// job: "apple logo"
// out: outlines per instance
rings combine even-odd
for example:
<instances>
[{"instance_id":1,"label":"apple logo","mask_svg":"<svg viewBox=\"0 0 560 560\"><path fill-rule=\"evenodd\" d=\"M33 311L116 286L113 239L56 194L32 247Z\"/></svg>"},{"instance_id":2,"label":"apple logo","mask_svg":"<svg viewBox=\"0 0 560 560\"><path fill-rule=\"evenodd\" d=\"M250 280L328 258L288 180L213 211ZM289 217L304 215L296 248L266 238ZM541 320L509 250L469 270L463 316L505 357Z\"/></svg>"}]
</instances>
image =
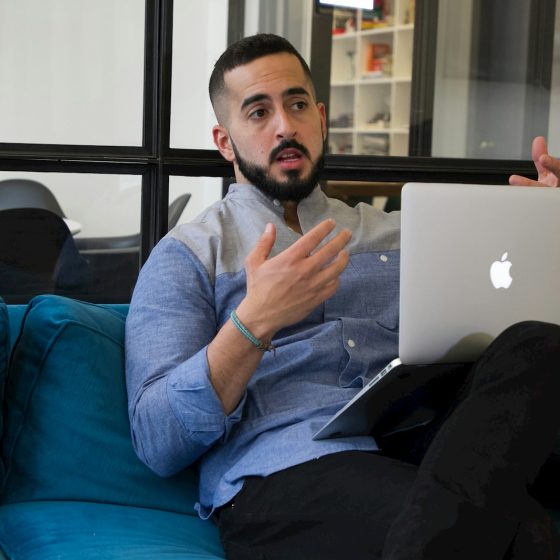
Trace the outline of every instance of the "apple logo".
<instances>
[{"instance_id":1,"label":"apple logo","mask_svg":"<svg viewBox=\"0 0 560 560\"><path fill-rule=\"evenodd\" d=\"M496 289L502 288L506 289L509 288L512 282L512 278L510 274L511 262L507 260L508 254L506 251L502 256L500 261L494 261L491 266L490 273L491 282Z\"/></svg>"}]
</instances>

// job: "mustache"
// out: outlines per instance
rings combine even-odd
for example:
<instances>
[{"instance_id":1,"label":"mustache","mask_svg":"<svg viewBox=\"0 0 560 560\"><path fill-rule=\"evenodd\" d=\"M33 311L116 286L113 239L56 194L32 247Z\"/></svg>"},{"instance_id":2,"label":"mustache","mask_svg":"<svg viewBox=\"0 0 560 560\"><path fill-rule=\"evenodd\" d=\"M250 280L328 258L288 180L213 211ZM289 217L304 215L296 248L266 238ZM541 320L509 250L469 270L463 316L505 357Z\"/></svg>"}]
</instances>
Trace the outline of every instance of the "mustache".
<instances>
[{"instance_id":1,"label":"mustache","mask_svg":"<svg viewBox=\"0 0 560 560\"><path fill-rule=\"evenodd\" d=\"M290 148L293 148L298 150L310 160L310 154L306 147L301 144L295 140L291 140L284 140L275 148L272 151L269 158L269 163L272 164L283 150Z\"/></svg>"}]
</instances>

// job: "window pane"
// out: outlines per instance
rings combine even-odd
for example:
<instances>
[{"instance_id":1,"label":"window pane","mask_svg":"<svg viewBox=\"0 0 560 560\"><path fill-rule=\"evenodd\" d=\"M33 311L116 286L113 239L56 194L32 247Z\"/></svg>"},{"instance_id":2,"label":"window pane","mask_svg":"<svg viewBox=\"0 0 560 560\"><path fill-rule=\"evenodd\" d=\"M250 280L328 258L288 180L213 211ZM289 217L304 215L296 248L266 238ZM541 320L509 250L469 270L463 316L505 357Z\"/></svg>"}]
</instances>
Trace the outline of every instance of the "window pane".
<instances>
[{"instance_id":1,"label":"window pane","mask_svg":"<svg viewBox=\"0 0 560 560\"><path fill-rule=\"evenodd\" d=\"M386 182L356 181L339 181L329 180L324 184L323 189L328 196L339 199L351 206L355 205L362 202L383 210L388 211L400 210L401 190L404 183Z\"/></svg>"},{"instance_id":2,"label":"window pane","mask_svg":"<svg viewBox=\"0 0 560 560\"><path fill-rule=\"evenodd\" d=\"M549 113L548 134L549 148L552 154L560 154L560 127L558 124L560 121L560 6L558 6L555 13L555 23L554 28L552 68L550 109Z\"/></svg>"},{"instance_id":3,"label":"window pane","mask_svg":"<svg viewBox=\"0 0 560 560\"><path fill-rule=\"evenodd\" d=\"M178 200L180 203L185 201L184 194L190 194L184 208L172 223L172 212L170 211L170 228L176 225L189 222L209 206L222 199L222 178L192 177L185 177L171 176L169 184L169 192L170 210Z\"/></svg>"},{"instance_id":4,"label":"window pane","mask_svg":"<svg viewBox=\"0 0 560 560\"><path fill-rule=\"evenodd\" d=\"M174 2L174 15L172 77L172 90L170 144L171 148L198 149L214 149L211 130L216 121L208 96L208 83L214 63L226 47L228 12L228 0L207 0L203 2L188 1Z\"/></svg>"},{"instance_id":5,"label":"window pane","mask_svg":"<svg viewBox=\"0 0 560 560\"><path fill-rule=\"evenodd\" d=\"M557 123L559 114L558 89L560 84L558 40L554 41L552 27L543 26L542 18L554 17L554 2L540 2L516 0L506 3L496 0L473 0L458 2L451 0L439 0L432 152L432 156L502 159L531 159L530 145L533 135L550 136L550 149L557 152L560 147ZM556 11L555 37L558 36L560 14ZM535 27L539 28L539 41L530 35Z\"/></svg>"},{"instance_id":6,"label":"window pane","mask_svg":"<svg viewBox=\"0 0 560 560\"><path fill-rule=\"evenodd\" d=\"M245 16L244 35L248 36L258 33L272 33L282 36L292 43L306 61L310 64L311 40L311 23L315 0L245 0Z\"/></svg>"},{"instance_id":7,"label":"window pane","mask_svg":"<svg viewBox=\"0 0 560 560\"><path fill-rule=\"evenodd\" d=\"M408 155L414 23L414 0L377 1L375 10L335 9L333 14L329 127L329 152L337 154L356 154L377 156L398 155Z\"/></svg>"},{"instance_id":8,"label":"window pane","mask_svg":"<svg viewBox=\"0 0 560 560\"><path fill-rule=\"evenodd\" d=\"M196 149L214 149L211 132L216 119L208 97L208 83L214 64L226 47L228 32L228 0L209 0L205 2L186 1L174 2L174 14L171 121L170 144L171 148ZM303 56L308 60L311 15L314 0L246 0L244 35L251 35L258 32L273 32L286 37L302 52Z\"/></svg>"},{"instance_id":9,"label":"window pane","mask_svg":"<svg viewBox=\"0 0 560 560\"><path fill-rule=\"evenodd\" d=\"M145 5L143 1L135 0L19 0L1 0L0 5L0 133L0 142L19 143L113 145L129 145L138 146L142 144L142 121Z\"/></svg>"},{"instance_id":10,"label":"window pane","mask_svg":"<svg viewBox=\"0 0 560 560\"><path fill-rule=\"evenodd\" d=\"M124 302L129 300L139 270L140 254L140 223L141 177L118 175L0 172L0 228L12 220L0 240L0 295L8 301L25 301L38 293L57 293L91 301Z\"/></svg>"}]
</instances>

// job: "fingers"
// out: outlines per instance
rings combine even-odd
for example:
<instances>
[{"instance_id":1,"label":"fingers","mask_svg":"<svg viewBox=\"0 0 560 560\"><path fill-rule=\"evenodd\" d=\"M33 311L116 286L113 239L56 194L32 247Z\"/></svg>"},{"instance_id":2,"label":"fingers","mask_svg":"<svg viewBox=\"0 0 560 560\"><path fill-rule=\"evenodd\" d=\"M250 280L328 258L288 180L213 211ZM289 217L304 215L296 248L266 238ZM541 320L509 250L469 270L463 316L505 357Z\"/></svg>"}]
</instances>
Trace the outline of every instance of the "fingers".
<instances>
[{"instance_id":1,"label":"fingers","mask_svg":"<svg viewBox=\"0 0 560 560\"><path fill-rule=\"evenodd\" d=\"M543 186L536 181L530 179L526 177L518 175L511 175L509 178L509 184L513 186Z\"/></svg>"},{"instance_id":2,"label":"fingers","mask_svg":"<svg viewBox=\"0 0 560 560\"><path fill-rule=\"evenodd\" d=\"M532 158L538 174L540 179L541 174L546 171L542 165L540 161L541 156L548 154L547 143L545 137L539 136L535 137L532 143Z\"/></svg>"},{"instance_id":3,"label":"fingers","mask_svg":"<svg viewBox=\"0 0 560 560\"><path fill-rule=\"evenodd\" d=\"M336 256L336 258L321 270L317 275L317 282L321 284L328 284L336 280L337 280L348 264L349 260L349 253L345 250L341 250Z\"/></svg>"},{"instance_id":4,"label":"fingers","mask_svg":"<svg viewBox=\"0 0 560 560\"><path fill-rule=\"evenodd\" d=\"M333 259L338 256L351 239L353 234L348 230L343 230L311 256L310 260L316 268L322 268Z\"/></svg>"},{"instance_id":5,"label":"fingers","mask_svg":"<svg viewBox=\"0 0 560 560\"><path fill-rule=\"evenodd\" d=\"M542 170L539 174L539 182L540 182L548 186L557 187L559 183L560 175L560 160L554 158L547 154L542 154L539 159L539 164Z\"/></svg>"},{"instance_id":6,"label":"fingers","mask_svg":"<svg viewBox=\"0 0 560 560\"><path fill-rule=\"evenodd\" d=\"M340 284L340 275L347 266L349 259L349 253L343 249L329 265L315 273L306 279L308 294L306 303L309 304L311 309L333 296L336 292Z\"/></svg>"},{"instance_id":7,"label":"fingers","mask_svg":"<svg viewBox=\"0 0 560 560\"><path fill-rule=\"evenodd\" d=\"M533 139L532 148L532 157L538 176L537 181L528 178L523 176L515 175L509 176L509 184L515 186L539 186L558 187L560 180L560 160L553 157L548 154L548 149L546 140L543 136L539 136Z\"/></svg>"},{"instance_id":8,"label":"fingers","mask_svg":"<svg viewBox=\"0 0 560 560\"><path fill-rule=\"evenodd\" d=\"M313 228L299 239L297 242L292 245L292 251L296 257L304 258L309 256L320 244L334 229L336 224L333 219L326 219Z\"/></svg>"},{"instance_id":9,"label":"fingers","mask_svg":"<svg viewBox=\"0 0 560 560\"><path fill-rule=\"evenodd\" d=\"M333 219L327 219L316 226L308 232L289 249L295 258L306 258L310 257L311 264L316 268L320 268L337 256L340 251L346 246L352 237L352 233L348 229L343 230L325 244L321 249L317 250L317 248L334 229L336 224Z\"/></svg>"},{"instance_id":10,"label":"fingers","mask_svg":"<svg viewBox=\"0 0 560 560\"><path fill-rule=\"evenodd\" d=\"M246 264L249 268L257 266L267 260L274 245L276 238L276 230L274 224L268 223L263 233L255 246L246 259Z\"/></svg>"},{"instance_id":11,"label":"fingers","mask_svg":"<svg viewBox=\"0 0 560 560\"><path fill-rule=\"evenodd\" d=\"M288 248L270 259L270 254L276 238L276 230L269 225L246 259L247 287L247 295L244 301L249 315L259 316L265 327L266 333L272 333L305 317L318 305L335 294L340 282L339 277L348 264L349 254L344 248L352 237L350 231L343 230L323 244L325 239L335 228L335 220L329 219L319 224Z\"/></svg>"}]
</instances>

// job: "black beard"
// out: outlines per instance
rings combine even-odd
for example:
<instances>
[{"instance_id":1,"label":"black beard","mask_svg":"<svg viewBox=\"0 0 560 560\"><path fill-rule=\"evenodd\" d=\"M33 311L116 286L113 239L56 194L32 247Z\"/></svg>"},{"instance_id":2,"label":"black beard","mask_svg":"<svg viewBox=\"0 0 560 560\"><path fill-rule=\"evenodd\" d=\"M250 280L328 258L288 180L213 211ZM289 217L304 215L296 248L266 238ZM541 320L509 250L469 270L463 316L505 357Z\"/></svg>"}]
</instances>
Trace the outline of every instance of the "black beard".
<instances>
[{"instance_id":1,"label":"black beard","mask_svg":"<svg viewBox=\"0 0 560 560\"><path fill-rule=\"evenodd\" d=\"M270 198L282 201L291 201L298 202L309 196L315 188L324 165L324 157L325 149L324 145L320 155L306 178L300 178L300 170L290 170L285 172L286 181L279 181L269 176L266 168L251 163L241 157L237 148L230 135L230 139L235 156L237 165L240 171L253 185ZM282 150L289 148L296 148L306 157L310 158L309 151L295 140L286 140L274 149L271 154L269 160L271 164Z\"/></svg>"}]
</instances>

